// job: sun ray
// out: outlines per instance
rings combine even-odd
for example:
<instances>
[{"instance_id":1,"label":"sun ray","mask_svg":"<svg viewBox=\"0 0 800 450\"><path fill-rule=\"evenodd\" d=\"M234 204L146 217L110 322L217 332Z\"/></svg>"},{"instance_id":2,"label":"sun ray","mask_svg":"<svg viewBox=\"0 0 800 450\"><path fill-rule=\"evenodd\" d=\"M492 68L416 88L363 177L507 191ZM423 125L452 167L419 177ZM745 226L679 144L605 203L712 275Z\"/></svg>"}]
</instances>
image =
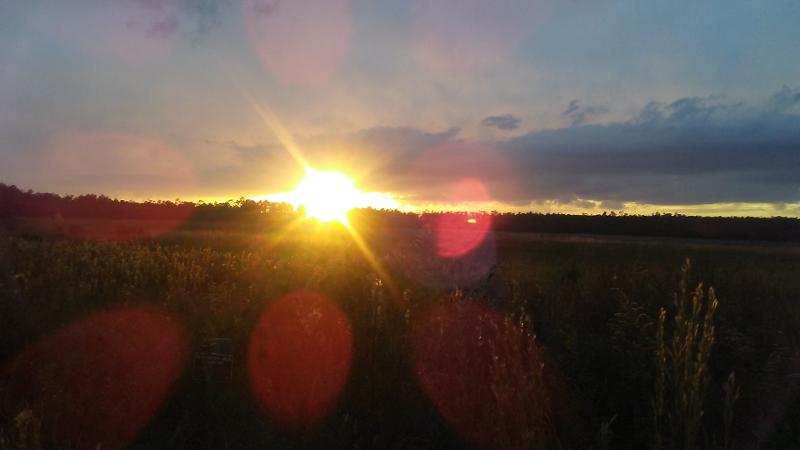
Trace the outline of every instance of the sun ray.
<instances>
[{"instance_id":1,"label":"sun ray","mask_svg":"<svg viewBox=\"0 0 800 450\"><path fill-rule=\"evenodd\" d=\"M298 217L294 219L289 223L283 226L281 230L277 232L270 234L269 245L271 249L275 247L287 238L290 234L301 226L303 222L303 218Z\"/></svg>"},{"instance_id":2,"label":"sun ray","mask_svg":"<svg viewBox=\"0 0 800 450\"><path fill-rule=\"evenodd\" d=\"M260 105L250 96L243 92L245 97L262 120L272 131L278 140L290 155L299 165L308 170L310 166L297 145L296 144L292 135L284 126L276 114L266 106Z\"/></svg>"},{"instance_id":3,"label":"sun ray","mask_svg":"<svg viewBox=\"0 0 800 450\"><path fill-rule=\"evenodd\" d=\"M336 220L343 225L366 260L389 290L391 296L394 300L401 298L398 290L388 273L382 266L359 232L349 223L347 212L356 207L386 207L395 208L399 206L396 200L387 194L362 192L357 189L353 180L340 172L314 170L309 164L294 140L293 136L284 126L276 114L269 107L258 104L246 91L240 90L242 95L271 130L287 152L305 171L305 177L292 192L265 197L269 200L285 201L296 207L304 206L307 218L314 218L324 222ZM271 241L274 246L300 225L301 219L297 218Z\"/></svg>"},{"instance_id":4,"label":"sun ray","mask_svg":"<svg viewBox=\"0 0 800 450\"><path fill-rule=\"evenodd\" d=\"M399 299L403 297L399 295L399 290L396 286L386 270L382 266L375 255L355 227L345 222L345 228L348 232L366 260L377 274L388 289L392 299Z\"/></svg>"},{"instance_id":5,"label":"sun ray","mask_svg":"<svg viewBox=\"0 0 800 450\"><path fill-rule=\"evenodd\" d=\"M325 222L336 220L346 224L348 211L360 204L362 194L355 186L355 182L341 172L327 171L318 171L307 167L305 177L292 193L293 201L305 208L307 216Z\"/></svg>"}]
</instances>

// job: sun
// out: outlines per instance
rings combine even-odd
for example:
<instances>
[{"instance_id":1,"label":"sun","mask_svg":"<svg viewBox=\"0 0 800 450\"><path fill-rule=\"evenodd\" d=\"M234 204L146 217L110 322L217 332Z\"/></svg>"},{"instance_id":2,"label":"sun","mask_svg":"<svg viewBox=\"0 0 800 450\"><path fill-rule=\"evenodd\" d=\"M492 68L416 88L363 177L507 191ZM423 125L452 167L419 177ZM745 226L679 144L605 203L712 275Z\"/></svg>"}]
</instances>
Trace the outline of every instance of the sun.
<instances>
[{"instance_id":1,"label":"sun","mask_svg":"<svg viewBox=\"0 0 800 450\"><path fill-rule=\"evenodd\" d=\"M347 212L360 205L363 193L356 188L354 180L341 172L333 171L319 171L307 167L305 177L290 194L292 203L304 207L307 217L316 219L324 222L337 221L347 224Z\"/></svg>"},{"instance_id":2,"label":"sun","mask_svg":"<svg viewBox=\"0 0 800 450\"><path fill-rule=\"evenodd\" d=\"M391 194L382 192L363 192L356 186L356 182L346 174L338 171L318 170L305 165L305 176L292 191L249 197L254 200L287 203L296 208L302 208L305 212L306 218L311 218L323 222L330 222L337 221L349 227L348 212L355 208L394 209L400 208L400 204Z\"/></svg>"}]
</instances>

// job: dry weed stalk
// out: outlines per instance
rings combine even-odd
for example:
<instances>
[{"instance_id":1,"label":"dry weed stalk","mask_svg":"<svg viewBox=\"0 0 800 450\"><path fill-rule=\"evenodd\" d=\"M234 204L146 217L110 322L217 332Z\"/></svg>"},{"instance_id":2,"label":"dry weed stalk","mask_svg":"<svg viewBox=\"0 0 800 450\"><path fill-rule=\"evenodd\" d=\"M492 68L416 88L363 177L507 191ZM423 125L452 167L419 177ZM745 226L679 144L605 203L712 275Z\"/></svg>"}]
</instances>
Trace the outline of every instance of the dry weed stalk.
<instances>
[{"instance_id":1,"label":"dry weed stalk","mask_svg":"<svg viewBox=\"0 0 800 450\"><path fill-rule=\"evenodd\" d=\"M688 259L683 268L679 290L674 297L675 312L671 343L665 337L666 310L660 308L656 336L656 369L655 392L653 403L656 448L666 448L692 450L697 448L697 438L702 425L704 399L709 381L709 358L715 339L714 316L719 303L712 287L705 291L701 282L692 292L688 289L690 265Z\"/></svg>"}]
</instances>

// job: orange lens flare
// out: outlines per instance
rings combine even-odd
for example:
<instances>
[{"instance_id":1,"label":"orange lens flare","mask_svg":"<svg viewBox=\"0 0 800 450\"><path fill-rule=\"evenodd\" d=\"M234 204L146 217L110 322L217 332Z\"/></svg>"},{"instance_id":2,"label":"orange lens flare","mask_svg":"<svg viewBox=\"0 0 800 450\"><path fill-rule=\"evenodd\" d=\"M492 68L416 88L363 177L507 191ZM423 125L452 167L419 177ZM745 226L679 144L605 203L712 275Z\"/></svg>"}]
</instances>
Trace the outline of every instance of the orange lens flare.
<instances>
[{"instance_id":1,"label":"orange lens flare","mask_svg":"<svg viewBox=\"0 0 800 450\"><path fill-rule=\"evenodd\" d=\"M59 422L53 437L60 446L72 448L95 448L100 442L104 448L125 448L154 416L181 372L186 354L186 341L181 327L158 309L147 307L130 307L97 314L64 327L22 353L11 365L8 373L17 402L33 405L43 402L58 413Z\"/></svg>"},{"instance_id":2,"label":"orange lens flare","mask_svg":"<svg viewBox=\"0 0 800 450\"><path fill-rule=\"evenodd\" d=\"M543 373L542 355L534 340L501 314L472 301L437 306L414 323L411 337L413 361L417 377L425 393L453 429L478 448L496 448L498 442L504 442L510 448L524 448L536 438L546 439L548 436L529 436L531 430L547 430L550 407L550 385Z\"/></svg>"},{"instance_id":3,"label":"orange lens flare","mask_svg":"<svg viewBox=\"0 0 800 450\"><path fill-rule=\"evenodd\" d=\"M351 364L353 349L353 339L350 324L344 312L332 301L314 292L298 291L276 300L268 306L251 335L248 352L248 367L251 387L259 403L273 419L289 428L295 428L310 424L322 418L334 403L347 379Z\"/></svg>"},{"instance_id":4,"label":"orange lens flare","mask_svg":"<svg viewBox=\"0 0 800 450\"><path fill-rule=\"evenodd\" d=\"M482 243L491 229L491 221L489 215L482 215L480 219L457 213L444 213L439 218L436 225L437 250L440 257L455 258L461 257L470 252ZM484 186L480 181L472 179L465 179L454 185L451 189L450 197L455 203L476 202L484 202L490 198Z\"/></svg>"},{"instance_id":5,"label":"orange lens flare","mask_svg":"<svg viewBox=\"0 0 800 450\"><path fill-rule=\"evenodd\" d=\"M243 5L244 21L251 44L263 65L279 81L285 84L302 86L317 85L326 81L335 75L349 48L352 31L352 21L350 0L298 0L286 1L264 0L244 0Z\"/></svg>"}]
</instances>

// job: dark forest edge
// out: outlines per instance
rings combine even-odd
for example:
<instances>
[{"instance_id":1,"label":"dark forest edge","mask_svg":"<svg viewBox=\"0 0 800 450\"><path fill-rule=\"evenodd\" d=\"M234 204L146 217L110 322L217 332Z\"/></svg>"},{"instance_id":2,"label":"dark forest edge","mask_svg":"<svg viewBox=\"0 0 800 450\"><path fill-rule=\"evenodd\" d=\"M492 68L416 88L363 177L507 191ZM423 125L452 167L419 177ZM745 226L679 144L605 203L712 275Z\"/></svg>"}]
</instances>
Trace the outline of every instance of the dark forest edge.
<instances>
[{"instance_id":1,"label":"dark forest edge","mask_svg":"<svg viewBox=\"0 0 800 450\"><path fill-rule=\"evenodd\" d=\"M576 215L556 213L538 213L484 212L480 213L408 212L367 208L354 210L350 214L350 222L378 227L373 229L411 229L428 227L444 214L460 214L491 219L493 230L503 232L518 232L617 235L761 241L800 241L800 219L787 217L716 217L670 214L635 215L611 211L592 215ZM252 227L262 229L276 228L292 222L304 214L287 204L241 198L225 202L151 201L140 202L116 199L101 195L90 194L76 196L24 191L15 186L0 183L0 220L19 218L50 219L95 219L156 221L160 220L179 221L188 227L221 226Z\"/></svg>"}]
</instances>

